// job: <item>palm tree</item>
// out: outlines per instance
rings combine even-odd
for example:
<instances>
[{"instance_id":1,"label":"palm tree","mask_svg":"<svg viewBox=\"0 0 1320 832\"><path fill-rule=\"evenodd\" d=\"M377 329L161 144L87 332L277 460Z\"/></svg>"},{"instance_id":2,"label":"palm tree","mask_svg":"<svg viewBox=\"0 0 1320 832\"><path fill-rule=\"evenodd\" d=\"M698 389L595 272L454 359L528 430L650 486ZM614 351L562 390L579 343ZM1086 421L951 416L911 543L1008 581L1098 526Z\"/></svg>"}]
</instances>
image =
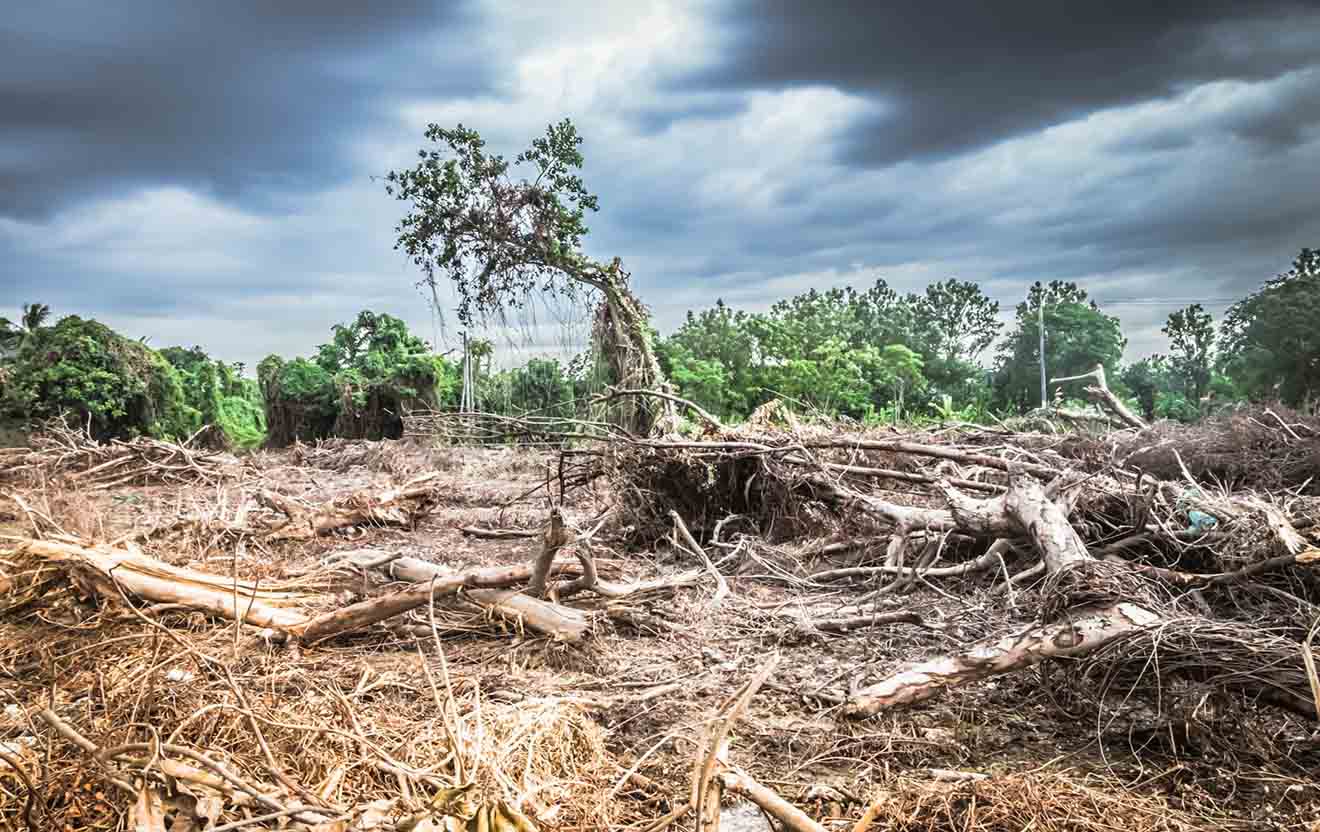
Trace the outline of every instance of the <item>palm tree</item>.
<instances>
[{"instance_id":1,"label":"palm tree","mask_svg":"<svg viewBox=\"0 0 1320 832\"><path fill-rule=\"evenodd\" d=\"M35 303L23 305L22 309L23 313L17 326L7 318L0 317L0 351L9 352L18 350L21 346L29 341L48 319L51 311L49 305Z\"/></svg>"},{"instance_id":2,"label":"palm tree","mask_svg":"<svg viewBox=\"0 0 1320 832\"><path fill-rule=\"evenodd\" d=\"M24 305L21 321L22 330L29 335L33 334L44 325L51 312L49 305L35 303Z\"/></svg>"}]
</instances>

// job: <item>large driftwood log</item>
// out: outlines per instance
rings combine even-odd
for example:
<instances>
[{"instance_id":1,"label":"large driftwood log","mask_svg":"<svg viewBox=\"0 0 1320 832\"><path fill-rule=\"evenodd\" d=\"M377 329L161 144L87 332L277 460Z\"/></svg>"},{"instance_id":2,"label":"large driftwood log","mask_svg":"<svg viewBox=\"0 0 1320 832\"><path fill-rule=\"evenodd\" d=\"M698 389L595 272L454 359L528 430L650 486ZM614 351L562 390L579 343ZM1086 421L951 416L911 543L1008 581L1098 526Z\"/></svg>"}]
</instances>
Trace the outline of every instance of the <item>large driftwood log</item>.
<instances>
[{"instance_id":1,"label":"large driftwood log","mask_svg":"<svg viewBox=\"0 0 1320 832\"><path fill-rule=\"evenodd\" d=\"M321 593L260 587L229 577L173 566L146 555L131 547L121 549L105 545L89 546L53 541L30 540L17 543L12 553L38 558L63 567L83 593L114 599L122 592L152 603L180 605L312 642L359 630L429 603L432 598L454 597L462 589L475 602L511 620L568 641L580 640L590 628L584 613L504 590L531 578L531 567L524 564L454 573L436 565L410 558L398 558L389 564L403 579L418 581L413 587L315 615L307 611L326 604L327 597ZM573 574L581 570L576 561L551 564L549 574Z\"/></svg>"},{"instance_id":2,"label":"large driftwood log","mask_svg":"<svg viewBox=\"0 0 1320 832\"><path fill-rule=\"evenodd\" d=\"M263 505L286 516L286 522L269 533L271 539L308 539L340 529L364 525L410 527L433 510L438 501L436 481L440 474L432 472L411 480L400 487L377 495L360 492L333 500L314 508L308 508L286 496L264 489L256 493L257 500Z\"/></svg>"},{"instance_id":3,"label":"large driftwood log","mask_svg":"<svg viewBox=\"0 0 1320 832\"><path fill-rule=\"evenodd\" d=\"M942 690L1036 664L1048 658L1083 656L1121 637L1161 623L1165 617L1134 600L1070 610L1064 620L1031 625L1005 637L974 645L968 650L902 668L880 682L856 692L847 709L853 716L871 716L891 706L927 699ZM946 482L942 489L950 506L950 513L958 528L980 534L1014 534L1029 539L1041 557L1047 573L1055 576L1095 563L1061 506L1050 499L1045 488L1030 478L1014 475L1005 496L981 501L959 493Z\"/></svg>"},{"instance_id":4,"label":"large driftwood log","mask_svg":"<svg viewBox=\"0 0 1320 832\"><path fill-rule=\"evenodd\" d=\"M963 652L944 656L910 666L895 673L881 682L858 691L848 705L848 714L855 716L871 716L891 707L925 700L944 690L1037 664L1049 658L1076 657L1093 651L1117 639L1160 622L1162 617L1136 604L1120 603L1109 606L1074 612L1064 621L1044 626L1034 624L995 641L978 644Z\"/></svg>"},{"instance_id":5,"label":"large driftwood log","mask_svg":"<svg viewBox=\"0 0 1320 832\"><path fill-rule=\"evenodd\" d=\"M382 597L369 599L319 615L291 632L305 641L315 642L348 632L359 630L429 603L431 599L452 596L465 589L499 589L530 580L532 567L525 565L480 569L465 573L442 572L425 581ZM578 568L576 563L552 564L549 570L553 575ZM524 604L519 609L528 609Z\"/></svg>"},{"instance_id":6,"label":"large driftwood log","mask_svg":"<svg viewBox=\"0 0 1320 832\"><path fill-rule=\"evenodd\" d=\"M857 691L846 708L854 716L871 716L889 707L924 700L940 691L1057 658L1078 658L1155 629L1170 627L1172 632L1213 631L1215 625L1202 619L1172 616L1161 608L1154 586L1183 587L1196 583L1238 580L1239 573L1193 577L1144 565L1105 562L1094 558L1068 520L1065 497L1050 498L1051 488L1025 477L1014 476L1004 497L978 501L944 485L953 518L962 530L984 534L1000 530L1006 524L1031 542L1042 559L1042 568L1053 583L1044 619L1004 636L980 642L965 650L901 668L878 683ZM1288 669L1286 658L1280 662L1278 649L1244 631L1232 632L1221 640L1241 645L1247 661L1260 661L1260 674L1225 674L1221 682L1232 685L1252 680L1300 701L1305 675ZM1314 561L1311 549L1285 555L1294 564ZM1253 567L1262 570L1283 565L1280 559ZM1279 533L1280 540L1289 541L1292 537Z\"/></svg>"}]
</instances>

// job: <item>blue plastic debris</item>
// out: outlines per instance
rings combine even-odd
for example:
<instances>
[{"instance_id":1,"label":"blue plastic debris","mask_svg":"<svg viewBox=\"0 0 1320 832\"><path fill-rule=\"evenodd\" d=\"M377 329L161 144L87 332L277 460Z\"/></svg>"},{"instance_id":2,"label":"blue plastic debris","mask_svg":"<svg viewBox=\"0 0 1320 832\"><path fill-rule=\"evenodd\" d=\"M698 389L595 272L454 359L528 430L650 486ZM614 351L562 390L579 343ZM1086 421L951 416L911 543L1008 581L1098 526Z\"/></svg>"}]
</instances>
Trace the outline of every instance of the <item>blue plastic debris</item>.
<instances>
[{"instance_id":1,"label":"blue plastic debris","mask_svg":"<svg viewBox=\"0 0 1320 832\"><path fill-rule=\"evenodd\" d=\"M1187 512L1188 518L1191 524L1187 531L1195 533L1203 533L1214 529L1218 524L1218 519L1214 516L1198 510L1192 509Z\"/></svg>"}]
</instances>

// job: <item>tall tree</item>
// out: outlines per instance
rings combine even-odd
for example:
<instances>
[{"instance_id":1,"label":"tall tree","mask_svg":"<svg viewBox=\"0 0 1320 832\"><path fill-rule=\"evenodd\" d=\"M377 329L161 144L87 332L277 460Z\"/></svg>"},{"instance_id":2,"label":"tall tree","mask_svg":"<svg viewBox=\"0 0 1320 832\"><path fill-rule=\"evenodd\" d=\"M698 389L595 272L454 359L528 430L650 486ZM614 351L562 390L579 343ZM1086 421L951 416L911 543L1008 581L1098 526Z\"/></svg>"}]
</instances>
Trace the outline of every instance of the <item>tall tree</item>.
<instances>
[{"instance_id":1,"label":"tall tree","mask_svg":"<svg viewBox=\"0 0 1320 832\"><path fill-rule=\"evenodd\" d=\"M459 320L470 325L478 315L497 314L524 305L534 292L550 291L571 295L593 289L602 297L593 334L597 350L610 367L614 383L631 388L657 389L665 385L651 340L646 310L628 289L628 276L617 257L606 265L582 254L586 212L598 210L598 201L577 173L585 162L579 148L583 140L568 119L551 126L511 163L502 156L488 153L481 135L460 125L450 130L431 123L425 134L433 146L420 149L415 167L386 174L386 191L410 206L397 226L397 244L424 273L424 282L434 288L438 276L450 279L459 294ZM630 429L648 433L658 421L664 429L673 423L673 407L662 400L644 402L628 399L634 406L617 417Z\"/></svg>"},{"instance_id":2,"label":"tall tree","mask_svg":"<svg viewBox=\"0 0 1320 832\"><path fill-rule=\"evenodd\" d=\"M1230 308L1223 321L1221 365L1247 395L1257 399L1276 397L1293 406L1312 403L1320 392L1320 327L1315 326L1320 317L1320 250L1303 248L1289 271L1267 282L1259 289Z\"/></svg>"},{"instance_id":3,"label":"tall tree","mask_svg":"<svg viewBox=\"0 0 1320 832\"><path fill-rule=\"evenodd\" d=\"M1151 422L1157 418L1157 405L1160 395L1166 391L1170 384L1169 378L1171 374L1167 358L1157 354L1124 367L1120 378L1137 399L1144 419Z\"/></svg>"},{"instance_id":4,"label":"tall tree","mask_svg":"<svg viewBox=\"0 0 1320 832\"><path fill-rule=\"evenodd\" d=\"M674 334L660 342L659 349L662 365L671 381L677 384L682 395L724 419L746 415L757 402L757 382L754 374L759 348L750 325L751 317L745 312L732 310L720 299L716 305L699 313L688 312L685 322Z\"/></svg>"},{"instance_id":5,"label":"tall tree","mask_svg":"<svg viewBox=\"0 0 1320 832\"><path fill-rule=\"evenodd\" d=\"M1118 319L1103 313L1082 288L1071 282L1053 281L1047 285L1037 282L1031 286L1026 301L1017 305L1015 327L1002 343L994 382L996 399L999 405L1025 412L1039 405L1039 335L1038 314L1042 306L1046 333L1045 364L1048 378L1076 375L1090 371L1098 364L1103 365L1110 376L1115 376L1126 342Z\"/></svg>"},{"instance_id":6,"label":"tall tree","mask_svg":"<svg viewBox=\"0 0 1320 832\"><path fill-rule=\"evenodd\" d=\"M972 363L991 344L1000 327L998 317L1000 309L999 303L986 296L979 285L971 282L950 279L928 285L924 294L916 303L917 320L922 329L928 333L939 356L949 363L958 362Z\"/></svg>"},{"instance_id":7,"label":"tall tree","mask_svg":"<svg viewBox=\"0 0 1320 832\"><path fill-rule=\"evenodd\" d=\"M6 318L0 317L0 349L7 351L15 351L23 344L31 341L33 337L45 324L50 316L51 310L49 305L39 303L23 304L22 314L17 325Z\"/></svg>"},{"instance_id":8,"label":"tall tree","mask_svg":"<svg viewBox=\"0 0 1320 832\"><path fill-rule=\"evenodd\" d=\"M1184 395L1192 406L1198 408L1209 387L1212 376L1212 356L1216 335L1212 317L1200 304L1194 304L1170 314L1162 331L1169 337L1171 346L1170 363L1174 372L1181 381Z\"/></svg>"}]
</instances>

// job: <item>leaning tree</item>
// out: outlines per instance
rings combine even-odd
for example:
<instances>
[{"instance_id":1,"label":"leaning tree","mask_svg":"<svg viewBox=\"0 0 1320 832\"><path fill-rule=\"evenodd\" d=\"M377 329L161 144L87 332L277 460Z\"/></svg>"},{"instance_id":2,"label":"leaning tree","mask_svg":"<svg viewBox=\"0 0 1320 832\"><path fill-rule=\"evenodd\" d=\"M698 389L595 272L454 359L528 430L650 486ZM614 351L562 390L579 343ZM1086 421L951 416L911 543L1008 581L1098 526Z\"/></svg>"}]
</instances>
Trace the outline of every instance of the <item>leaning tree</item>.
<instances>
[{"instance_id":1,"label":"leaning tree","mask_svg":"<svg viewBox=\"0 0 1320 832\"><path fill-rule=\"evenodd\" d=\"M526 305L536 293L558 293L572 298L593 292L598 299L593 330L593 346L610 371L611 381L619 390L659 392L660 398L622 397L614 416L619 426L638 434L671 429L675 413L653 347L646 309L631 292L619 258L603 264L582 253L586 212L599 210L597 197L589 192L577 172L582 166L581 137L568 119L548 128L511 162L487 151L481 134L460 125L450 130L431 123L425 135L432 144L419 150L415 167L386 174L386 192L410 205L397 227L397 244L424 273L423 283L435 293L438 281L448 278L457 289L459 318L464 324Z\"/></svg>"}]
</instances>

